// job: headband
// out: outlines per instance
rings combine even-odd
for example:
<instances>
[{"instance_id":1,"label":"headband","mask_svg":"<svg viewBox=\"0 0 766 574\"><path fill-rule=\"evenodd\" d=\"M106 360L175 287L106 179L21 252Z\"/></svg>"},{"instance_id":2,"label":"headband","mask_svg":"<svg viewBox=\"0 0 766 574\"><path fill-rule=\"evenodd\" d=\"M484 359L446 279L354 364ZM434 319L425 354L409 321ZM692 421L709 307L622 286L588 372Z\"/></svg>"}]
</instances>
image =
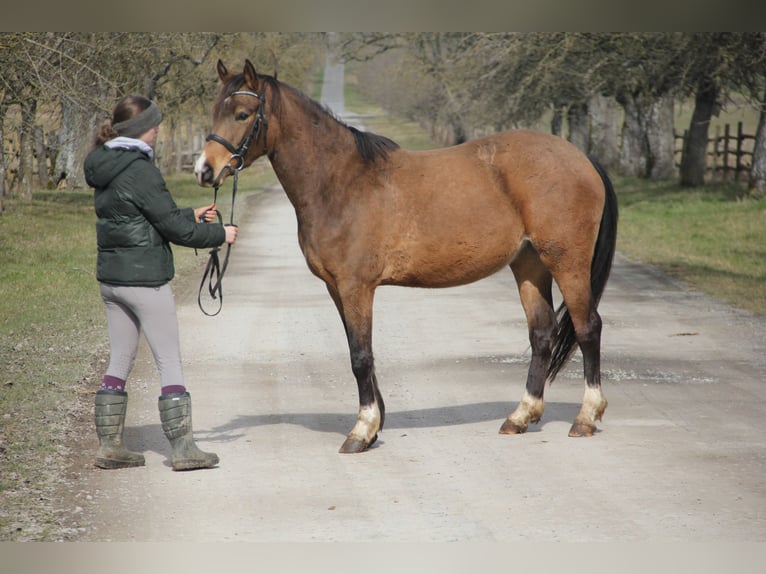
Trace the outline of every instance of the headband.
<instances>
[{"instance_id":1,"label":"headband","mask_svg":"<svg viewBox=\"0 0 766 574\"><path fill-rule=\"evenodd\" d=\"M112 125L113 129L121 136L137 138L156 126L162 121L162 115L156 103L152 101L147 109L127 120Z\"/></svg>"}]
</instances>

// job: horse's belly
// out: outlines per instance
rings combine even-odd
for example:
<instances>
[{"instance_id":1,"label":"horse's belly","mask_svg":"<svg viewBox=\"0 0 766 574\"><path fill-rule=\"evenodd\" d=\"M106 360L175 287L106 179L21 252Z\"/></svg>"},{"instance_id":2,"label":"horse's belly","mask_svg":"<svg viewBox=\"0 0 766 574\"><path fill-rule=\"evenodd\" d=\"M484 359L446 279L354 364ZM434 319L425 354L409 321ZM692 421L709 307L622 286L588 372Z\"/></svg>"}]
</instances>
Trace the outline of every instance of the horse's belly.
<instances>
[{"instance_id":1,"label":"horse's belly","mask_svg":"<svg viewBox=\"0 0 766 574\"><path fill-rule=\"evenodd\" d=\"M426 241L412 241L405 248L395 252L389 262L388 276L384 283L407 286L426 287L449 287L470 283L486 277L507 266L516 254L521 238L511 234L503 234L502 237L470 237L462 236L447 238L442 242Z\"/></svg>"}]
</instances>

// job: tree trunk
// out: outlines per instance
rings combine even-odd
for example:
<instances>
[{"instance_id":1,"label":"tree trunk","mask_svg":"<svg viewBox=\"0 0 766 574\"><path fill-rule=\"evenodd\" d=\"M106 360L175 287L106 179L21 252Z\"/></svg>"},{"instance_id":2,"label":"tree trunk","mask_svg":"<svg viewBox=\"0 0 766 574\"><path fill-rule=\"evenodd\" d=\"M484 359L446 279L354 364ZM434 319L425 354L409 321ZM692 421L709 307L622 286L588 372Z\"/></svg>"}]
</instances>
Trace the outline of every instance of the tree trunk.
<instances>
[{"instance_id":1,"label":"tree trunk","mask_svg":"<svg viewBox=\"0 0 766 574\"><path fill-rule=\"evenodd\" d=\"M567 113L568 127L569 129L568 140L586 154L590 152L590 128L587 104L582 103L569 106Z\"/></svg>"},{"instance_id":2,"label":"tree trunk","mask_svg":"<svg viewBox=\"0 0 766 574\"><path fill-rule=\"evenodd\" d=\"M34 133L34 122L36 111L37 103L35 99L31 98L21 104L21 123L19 137L19 150L20 154L19 169L19 186L20 198L25 201L32 201L33 179L33 155Z\"/></svg>"},{"instance_id":3,"label":"tree trunk","mask_svg":"<svg viewBox=\"0 0 766 574\"><path fill-rule=\"evenodd\" d=\"M708 81L702 80L699 85L695 99L695 105L689 129L683 147L680 172L680 182L682 186L691 187L697 187L703 185L705 175L709 125L712 117L717 111L717 104L718 90L716 85L712 80Z\"/></svg>"},{"instance_id":4,"label":"tree trunk","mask_svg":"<svg viewBox=\"0 0 766 574\"><path fill-rule=\"evenodd\" d=\"M616 101L612 98L599 95L595 95L590 101L588 107L590 126L590 154L608 171L616 170L619 164L619 142L618 117L619 107Z\"/></svg>"},{"instance_id":5,"label":"tree trunk","mask_svg":"<svg viewBox=\"0 0 766 574\"><path fill-rule=\"evenodd\" d=\"M619 102L624 108L624 119L621 134L619 165L619 173L624 176L641 177L645 172L647 155L645 151L646 141L641 119L640 108L637 97L632 94L621 95Z\"/></svg>"},{"instance_id":6,"label":"tree trunk","mask_svg":"<svg viewBox=\"0 0 766 574\"><path fill-rule=\"evenodd\" d=\"M38 184L40 188L50 188L50 178L48 177L47 162L47 157L43 127L37 124L34 128L34 147L37 166L37 172Z\"/></svg>"},{"instance_id":7,"label":"tree trunk","mask_svg":"<svg viewBox=\"0 0 766 574\"><path fill-rule=\"evenodd\" d=\"M752 164L749 180L749 192L751 196L758 198L766 196L766 93L765 91L761 107L759 121L754 144Z\"/></svg>"},{"instance_id":8,"label":"tree trunk","mask_svg":"<svg viewBox=\"0 0 766 574\"><path fill-rule=\"evenodd\" d=\"M669 179L673 177L675 171L674 158L674 137L673 116L674 106L672 96L667 95L652 102L649 106L646 124L646 134L648 146L648 154L646 170L646 176L650 179Z\"/></svg>"},{"instance_id":9,"label":"tree trunk","mask_svg":"<svg viewBox=\"0 0 766 574\"><path fill-rule=\"evenodd\" d=\"M59 134L59 152L56 158L56 169L57 179L63 175L67 187L73 189L80 189L86 186L82 166L86 155L93 147L93 137L98 121L98 115L75 104L63 98L61 102L62 111L61 120L61 126Z\"/></svg>"},{"instance_id":10,"label":"tree trunk","mask_svg":"<svg viewBox=\"0 0 766 574\"><path fill-rule=\"evenodd\" d=\"M558 106L554 108L552 117L551 122L551 133L557 136L561 136L562 132L563 119L563 115L562 108Z\"/></svg>"},{"instance_id":11,"label":"tree trunk","mask_svg":"<svg viewBox=\"0 0 766 574\"><path fill-rule=\"evenodd\" d=\"M619 171L622 175L652 179L671 178L674 171L673 148L673 101L670 95L649 98L642 94L623 94L618 100L624 111L624 119L621 136Z\"/></svg>"},{"instance_id":12,"label":"tree trunk","mask_svg":"<svg viewBox=\"0 0 766 574\"><path fill-rule=\"evenodd\" d=\"M6 179L6 170L7 172L6 161L5 148L2 144L5 140L5 133L4 129L5 117L9 107L5 101L0 100L0 214L2 214L4 210L4 201L7 194Z\"/></svg>"}]
</instances>

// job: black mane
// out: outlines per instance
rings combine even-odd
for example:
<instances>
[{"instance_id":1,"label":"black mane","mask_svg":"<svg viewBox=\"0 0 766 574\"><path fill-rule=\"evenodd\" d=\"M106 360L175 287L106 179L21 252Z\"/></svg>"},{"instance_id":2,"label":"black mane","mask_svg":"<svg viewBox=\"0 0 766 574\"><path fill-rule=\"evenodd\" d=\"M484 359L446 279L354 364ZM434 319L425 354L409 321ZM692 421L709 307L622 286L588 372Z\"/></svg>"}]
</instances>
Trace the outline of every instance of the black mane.
<instances>
[{"instance_id":1,"label":"black mane","mask_svg":"<svg viewBox=\"0 0 766 574\"><path fill-rule=\"evenodd\" d=\"M385 160L388 156L389 151L399 149L400 145L388 138L374 133L361 131L354 127L339 122L351 131L354 137L357 150L365 163L371 163L379 158Z\"/></svg>"}]
</instances>

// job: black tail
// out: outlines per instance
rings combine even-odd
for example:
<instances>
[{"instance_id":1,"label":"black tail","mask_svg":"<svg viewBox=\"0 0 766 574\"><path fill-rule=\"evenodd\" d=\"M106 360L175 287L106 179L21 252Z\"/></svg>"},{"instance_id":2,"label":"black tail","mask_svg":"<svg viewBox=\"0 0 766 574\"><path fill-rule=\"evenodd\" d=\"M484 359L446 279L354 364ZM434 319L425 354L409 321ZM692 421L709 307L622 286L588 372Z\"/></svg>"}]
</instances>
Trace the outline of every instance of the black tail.
<instances>
[{"instance_id":1,"label":"black tail","mask_svg":"<svg viewBox=\"0 0 766 574\"><path fill-rule=\"evenodd\" d=\"M605 201L597 240L591 264L591 289L594 305L597 307L606 285L610 272L615 252L618 215L617 198L611 182L604 169L593 158L589 158L602 179L605 187ZM558 330L547 375L548 380L552 382L574 352L577 343L573 324L567 306L563 301L557 310Z\"/></svg>"}]
</instances>

